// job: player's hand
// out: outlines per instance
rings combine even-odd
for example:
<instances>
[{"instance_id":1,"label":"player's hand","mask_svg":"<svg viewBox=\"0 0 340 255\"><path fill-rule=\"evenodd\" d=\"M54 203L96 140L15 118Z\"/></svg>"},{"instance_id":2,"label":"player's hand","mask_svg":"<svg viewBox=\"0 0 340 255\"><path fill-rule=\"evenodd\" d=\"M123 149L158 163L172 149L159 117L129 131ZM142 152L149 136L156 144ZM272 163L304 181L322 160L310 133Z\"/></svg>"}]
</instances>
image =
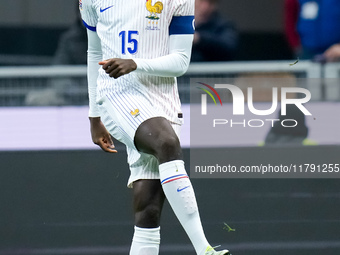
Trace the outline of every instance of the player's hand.
<instances>
[{"instance_id":1,"label":"player's hand","mask_svg":"<svg viewBox=\"0 0 340 255\"><path fill-rule=\"evenodd\" d=\"M121 76L129 73L137 69L137 65L136 64L132 59L128 59L112 58L113 59L104 60L98 63L100 64L98 65L102 65L102 67L109 76L114 78L116 79Z\"/></svg>"},{"instance_id":2,"label":"player's hand","mask_svg":"<svg viewBox=\"0 0 340 255\"><path fill-rule=\"evenodd\" d=\"M104 126L99 117L94 118L90 117L90 123L92 140L94 143L101 147L101 149L107 152L113 153L117 153L117 150L114 149L115 147L112 140L111 136Z\"/></svg>"}]
</instances>

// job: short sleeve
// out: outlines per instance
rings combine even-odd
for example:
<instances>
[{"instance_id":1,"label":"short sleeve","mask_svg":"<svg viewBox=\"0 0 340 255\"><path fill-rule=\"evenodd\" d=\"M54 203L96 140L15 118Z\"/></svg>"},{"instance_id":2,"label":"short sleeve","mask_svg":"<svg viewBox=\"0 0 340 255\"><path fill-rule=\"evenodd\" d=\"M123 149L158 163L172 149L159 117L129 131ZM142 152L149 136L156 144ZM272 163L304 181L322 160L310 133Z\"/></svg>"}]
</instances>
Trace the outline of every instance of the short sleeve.
<instances>
[{"instance_id":1,"label":"short sleeve","mask_svg":"<svg viewBox=\"0 0 340 255\"><path fill-rule=\"evenodd\" d=\"M98 16L96 10L93 5L92 2L92 0L79 0L79 8L83 22L87 29L91 30L92 31L96 31L96 28L98 20Z\"/></svg>"}]
</instances>

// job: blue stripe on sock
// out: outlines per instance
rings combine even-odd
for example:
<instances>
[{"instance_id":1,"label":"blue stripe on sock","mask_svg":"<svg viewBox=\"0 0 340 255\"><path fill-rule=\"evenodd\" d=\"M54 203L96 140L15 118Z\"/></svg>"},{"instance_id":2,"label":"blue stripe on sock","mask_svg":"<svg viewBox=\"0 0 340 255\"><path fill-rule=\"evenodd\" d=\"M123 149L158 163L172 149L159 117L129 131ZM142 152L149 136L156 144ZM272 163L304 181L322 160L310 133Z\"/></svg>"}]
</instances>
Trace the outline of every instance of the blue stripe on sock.
<instances>
[{"instance_id":1,"label":"blue stripe on sock","mask_svg":"<svg viewBox=\"0 0 340 255\"><path fill-rule=\"evenodd\" d=\"M170 179L182 176L188 176L185 174L180 174L178 175L172 176L165 179L161 181L161 184L164 182L169 180Z\"/></svg>"}]
</instances>

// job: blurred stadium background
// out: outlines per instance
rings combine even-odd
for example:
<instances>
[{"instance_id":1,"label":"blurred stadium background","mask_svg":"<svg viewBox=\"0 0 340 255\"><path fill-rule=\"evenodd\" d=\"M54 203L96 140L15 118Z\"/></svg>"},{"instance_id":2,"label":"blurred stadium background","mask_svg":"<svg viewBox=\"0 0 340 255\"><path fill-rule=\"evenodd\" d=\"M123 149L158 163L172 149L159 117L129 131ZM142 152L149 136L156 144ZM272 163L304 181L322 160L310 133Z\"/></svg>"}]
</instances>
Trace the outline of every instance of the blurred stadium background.
<instances>
[{"instance_id":1,"label":"blurred stadium background","mask_svg":"<svg viewBox=\"0 0 340 255\"><path fill-rule=\"evenodd\" d=\"M128 254L133 228L130 190L125 187L128 174L124 147L118 143L119 154L114 156L103 153L91 143L87 118L87 102L86 67L82 65L58 66L52 64L60 37L75 20L76 4L68 0L14 0L8 1L0 0L3 6L0 10L0 246L0 255L51 254ZM271 255L320 255L340 254L340 186L337 179L193 179L204 227L211 244L227 246L234 254ZM340 142L340 83L340 63L324 64L304 60L291 67L295 60L285 40L283 29L283 0L229 0L221 2L223 13L236 24L240 32L240 47L235 61L226 63L193 63L187 74L178 80L184 110L189 113L190 92L189 88L190 78L207 77L236 80L252 77L274 77L284 79L296 86L308 88L312 94L311 106L320 121L310 127L311 138L317 142L318 146L258 147L268 130L257 131L252 137L228 144L228 156L235 157L242 155L246 164L256 157L272 158L275 165L278 155L289 162L292 156L320 163L330 159L339 162ZM161 254L195 254L187 238L167 203L162 220L162 237ZM186 162L190 162L189 139L189 119L187 119L182 137ZM269 87L259 85L256 100L263 103L270 101ZM229 233L224 227L224 222L237 230ZM305 78L311 82L298 83Z\"/></svg>"}]
</instances>

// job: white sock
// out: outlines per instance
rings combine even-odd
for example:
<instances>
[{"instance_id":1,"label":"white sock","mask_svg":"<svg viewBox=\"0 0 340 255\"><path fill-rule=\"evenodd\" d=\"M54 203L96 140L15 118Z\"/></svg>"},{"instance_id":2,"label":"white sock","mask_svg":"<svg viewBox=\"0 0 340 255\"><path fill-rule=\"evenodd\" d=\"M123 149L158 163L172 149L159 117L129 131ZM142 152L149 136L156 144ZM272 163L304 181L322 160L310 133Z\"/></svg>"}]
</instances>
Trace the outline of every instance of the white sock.
<instances>
[{"instance_id":1,"label":"white sock","mask_svg":"<svg viewBox=\"0 0 340 255\"><path fill-rule=\"evenodd\" d=\"M164 163L159 166L160 177L163 189L167 199L169 202L174 212L190 239L194 247L197 254L204 254L205 251L209 244L204 234L199 214L196 200L193 188L187 174L182 160L176 160Z\"/></svg>"},{"instance_id":2,"label":"white sock","mask_svg":"<svg viewBox=\"0 0 340 255\"><path fill-rule=\"evenodd\" d=\"M140 228L136 226L135 226L134 230L135 229L131 247L129 255L157 255L159 254L160 234L160 227L156 228Z\"/></svg>"}]
</instances>

